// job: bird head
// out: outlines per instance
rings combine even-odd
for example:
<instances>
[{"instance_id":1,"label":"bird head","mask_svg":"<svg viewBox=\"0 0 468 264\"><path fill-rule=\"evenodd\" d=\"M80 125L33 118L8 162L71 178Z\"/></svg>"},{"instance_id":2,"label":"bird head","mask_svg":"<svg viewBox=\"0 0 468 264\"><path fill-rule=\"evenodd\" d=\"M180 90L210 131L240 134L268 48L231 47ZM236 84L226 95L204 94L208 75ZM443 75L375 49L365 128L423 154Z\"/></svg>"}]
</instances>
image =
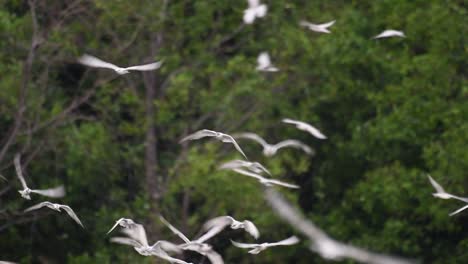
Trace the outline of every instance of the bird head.
<instances>
[{"instance_id":1,"label":"bird head","mask_svg":"<svg viewBox=\"0 0 468 264\"><path fill-rule=\"evenodd\" d=\"M31 199L30 195L31 191L29 188L25 188L26 189L18 191L21 195L24 198L28 200L32 200Z\"/></svg>"}]
</instances>

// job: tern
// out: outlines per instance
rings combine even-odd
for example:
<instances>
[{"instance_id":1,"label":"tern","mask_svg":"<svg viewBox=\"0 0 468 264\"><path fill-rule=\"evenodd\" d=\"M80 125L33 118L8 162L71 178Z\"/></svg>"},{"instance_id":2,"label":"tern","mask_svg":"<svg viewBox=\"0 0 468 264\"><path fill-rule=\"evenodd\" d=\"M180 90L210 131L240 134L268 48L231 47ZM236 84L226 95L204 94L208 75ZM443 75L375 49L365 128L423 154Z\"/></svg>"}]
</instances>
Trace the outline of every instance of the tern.
<instances>
[{"instance_id":1,"label":"tern","mask_svg":"<svg viewBox=\"0 0 468 264\"><path fill-rule=\"evenodd\" d=\"M256 226L249 220L245 220L241 222L236 220L230 216L221 216L212 219L206 222L203 227L204 230L207 231L204 235L197 239L196 241L201 243L211 238L220 232L228 226L232 229L243 229L256 239L260 236L260 234Z\"/></svg>"},{"instance_id":2,"label":"tern","mask_svg":"<svg viewBox=\"0 0 468 264\"><path fill-rule=\"evenodd\" d=\"M239 151L247 160L247 157L233 137L227 134L222 133L206 129L204 129L196 132L183 138L179 143L181 143L188 140L197 140L201 138L208 137L214 137L222 142L226 143L230 143L233 144L237 151Z\"/></svg>"},{"instance_id":3,"label":"tern","mask_svg":"<svg viewBox=\"0 0 468 264\"><path fill-rule=\"evenodd\" d=\"M132 228L136 226L136 224L132 219L124 218L119 218L114 225L107 233L108 234L112 232L117 226L120 226L124 228Z\"/></svg>"},{"instance_id":4,"label":"tern","mask_svg":"<svg viewBox=\"0 0 468 264\"><path fill-rule=\"evenodd\" d=\"M28 200L31 200L30 193L35 193L44 196L54 198L60 198L65 196L65 190L63 185L53 188L41 190L36 190L30 189L27 185L23 175L22 172L20 161L20 154L16 154L14 160L14 164L16 171L17 176L20 181L24 190L22 190L17 191L22 195L20 196Z\"/></svg>"},{"instance_id":5,"label":"tern","mask_svg":"<svg viewBox=\"0 0 468 264\"><path fill-rule=\"evenodd\" d=\"M259 174L263 172L268 173L271 177L271 174L264 166L257 162L252 162L240 160L234 160L225 163L220 166L219 169L229 169L246 168L250 171Z\"/></svg>"},{"instance_id":6,"label":"tern","mask_svg":"<svg viewBox=\"0 0 468 264\"><path fill-rule=\"evenodd\" d=\"M286 147L291 147L301 149L306 153L310 155L314 154L313 150L310 147L303 143L297 140L293 140L291 139L282 141L274 145L269 144L262 138L256 134L254 133L241 133L237 134L234 134L233 137L237 139L249 139L253 140L257 142L263 146L263 154L268 157L275 155L279 149Z\"/></svg>"},{"instance_id":7,"label":"tern","mask_svg":"<svg viewBox=\"0 0 468 264\"><path fill-rule=\"evenodd\" d=\"M160 220L175 234L181 238L185 243L178 246L184 250L194 251L208 258L212 264L223 264L224 262L220 254L213 250L212 246L206 243L196 241L192 241L186 237L183 233L169 223L164 217L160 216Z\"/></svg>"},{"instance_id":8,"label":"tern","mask_svg":"<svg viewBox=\"0 0 468 264\"><path fill-rule=\"evenodd\" d=\"M242 248L247 248L252 249L247 253L253 254L257 254L266 249L270 247L277 246L284 246L297 244L300 240L295 236L292 236L284 240L277 242L271 243L253 244L241 243L231 240L232 244L237 247Z\"/></svg>"},{"instance_id":9,"label":"tern","mask_svg":"<svg viewBox=\"0 0 468 264\"><path fill-rule=\"evenodd\" d=\"M306 27L312 31L323 33L332 33L327 29L330 27L337 21L335 20L331 21L327 23L319 24L314 24L304 20L300 22L300 25Z\"/></svg>"},{"instance_id":10,"label":"tern","mask_svg":"<svg viewBox=\"0 0 468 264\"><path fill-rule=\"evenodd\" d=\"M430 182L435 189L437 193L433 193L433 196L438 198L445 199L455 199L468 203L468 198L456 196L446 192L441 185L436 182L430 175L427 175L429 179Z\"/></svg>"},{"instance_id":11,"label":"tern","mask_svg":"<svg viewBox=\"0 0 468 264\"><path fill-rule=\"evenodd\" d=\"M274 185L282 186L284 187L297 189L300 188L298 185L287 183L283 182L278 180L270 179L265 178L260 175L247 171L240 169L234 169L232 170L240 174L254 178L255 178L262 184L267 187L270 187Z\"/></svg>"},{"instance_id":12,"label":"tern","mask_svg":"<svg viewBox=\"0 0 468 264\"><path fill-rule=\"evenodd\" d=\"M290 118L286 118L281 121L284 123L291 124L295 125L298 129L308 132L315 137L319 139L326 139L327 137L323 134L316 128L309 124L301 121L289 119Z\"/></svg>"},{"instance_id":13,"label":"tern","mask_svg":"<svg viewBox=\"0 0 468 264\"><path fill-rule=\"evenodd\" d=\"M113 70L120 75L123 75L128 73L131 71L148 71L155 70L161 67L162 63L162 61L160 61L148 64L132 66L124 68L104 61L96 57L86 54L85 54L78 58L78 62L82 64L90 67L111 69Z\"/></svg>"},{"instance_id":14,"label":"tern","mask_svg":"<svg viewBox=\"0 0 468 264\"><path fill-rule=\"evenodd\" d=\"M268 53L267 52L264 52L260 53L257 59L257 65L256 70L261 71L271 72L275 72L279 71L279 69L272 65L270 57Z\"/></svg>"},{"instance_id":15,"label":"tern","mask_svg":"<svg viewBox=\"0 0 468 264\"><path fill-rule=\"evenodd\" d=\"M267 5L264 4L260 4L260 0L248 0L248 7L244 12L243 20L245 24L252 24L256 18L261 18L265 16L267 12Z\"/></svg>"},{"instance_id":16,"label":"tern","mask_svg":"<svg viewBox=\"0 0 468 264\"><path fill-rule=\"evenodd\" d=\"M51 209L56 211L61 212L61 208L62 209L77 223L82 227L84 228L84 227L80 220L73 210L67 205L58 204L45 201L28 208L24 211L25 213L31 211L39 209L43 207L47 207Z\"/></svg>"},{"instance_id":17,"label":"tern","mask_svg":"<svg viewBox=\"0 0 468 264\"><path fill-rule=\"evenodd\" d=\"M404 33L404 32L396 30L389 29L382 32L374 37L372 38L377 39L381 38L398 37L402 37L402 38L406 37Z\"/></svg>"}]
</instances>

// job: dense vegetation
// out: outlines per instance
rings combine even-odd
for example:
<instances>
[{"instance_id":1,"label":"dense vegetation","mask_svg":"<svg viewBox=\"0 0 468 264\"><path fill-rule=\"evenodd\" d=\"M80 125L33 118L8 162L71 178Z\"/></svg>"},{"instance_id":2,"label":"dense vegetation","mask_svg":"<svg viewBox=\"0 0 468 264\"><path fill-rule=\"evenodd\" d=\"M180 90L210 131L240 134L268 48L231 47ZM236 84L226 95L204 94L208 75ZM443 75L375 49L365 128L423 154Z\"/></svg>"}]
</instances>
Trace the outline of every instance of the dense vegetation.
<instances>
[{"instance_id":1,"label":"dense vegetation","mask_svg":"<svg viewBox=\"0 0 468 264\"><path fill-rule=\"evenodd\" d=\"M0 172L9 181L0 181L0 259L29 263L154 263L159 260L142 257L128 247L110 243L106 233L118 217L130 217L146 225L152 242L158 239L177 240L156 218L160 213L193 238L197 235L203 222L212 217L227 214L254 221L262 233L261 241L280 240L294 233L293 229L279 220L263 200L260 187L254 181L217 168L220 162L241 157L229 145L204 140L180 145L177 141L191 132L204 128L230 133L245 131L256 132L272 143L288 138L296 138L314 147L316 155L311 157L294 150L285 150L270 158L263 157L259 145L246 141L240 142L250 159L263 163L277 177L301 185L300 191L281 191L334 238L380 252L420 259L424 263L468 263L468 238L467 211L451 218L448 213L464 205L454 201L435 200L426 175L430 174L452 193L468 195L468 81L468 27L466 2L457 0L307 1L268 0L268 14L251 25L241 24L246 2L209 0L188 1L148 0L121 1L113 0L36 1L0 0ZM229 238L241 241L252 241L244 232L226 231L212 241L227 263L326 263L307 249L307 240L295 247L276 248L254 256L230 245ZM22 214L23 209L45 199L36 195L31 202L21 199L17 191L20 187L13 166L13 156L22 152L28 183L44 189L64 182L68 195L59 201L74 208L86 227L84 231L67 217L45 210L32 214ZM89 53L120 65L131 65L163 59L165 63L159 71L118 76L113 71L90 69L76 63L76 57ZM279 121L285 117L308 121L321 129L329 138L322 142ZM317 34L299 26L301 19L317 22L337 20L330 34ZM276 73L255 72L257 54L267 50L280 71ZM387 28L402 29L408 38L373 40L372 36ZM198 263L200 256L193 254L185 258Z\"/></svg>"}]
</instances>

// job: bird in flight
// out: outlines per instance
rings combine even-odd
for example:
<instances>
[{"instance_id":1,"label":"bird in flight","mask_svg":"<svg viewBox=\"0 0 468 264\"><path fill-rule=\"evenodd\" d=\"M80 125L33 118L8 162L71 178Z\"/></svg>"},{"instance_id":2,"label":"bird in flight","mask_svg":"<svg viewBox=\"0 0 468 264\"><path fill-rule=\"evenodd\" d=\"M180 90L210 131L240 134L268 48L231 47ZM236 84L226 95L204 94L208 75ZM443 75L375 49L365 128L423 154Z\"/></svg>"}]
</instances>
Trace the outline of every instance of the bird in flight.
<instances>
[{"instance_id":1,"label":"bird in flight","mask_svg":"<svg viewBox=\"0 0 468 264\"><path fill-rule=\"evenodd\" d=\"M249 220L245 220L241 222L236 220L230 216L221 216L212 219L206 222L203 227L203 230L208 231L195 241L202 243L206 241L214 236L219 233L228 226L232 229L243 229L256 239L260 236L260 234L256 226Z\"/></svg>"},{"instance_id":2,"label":"bird in flight","mask_svg":"<svg viewBox=\"0 0 468 264\"><path fill-rule=\"evenodd\" d=\"M77 223L82 227L84 228L83 224L73 210L67 205L58 204L45 201L30 207L23 211L27 212L39 209L43 207L47 207L51 209L56 211L61 212L61 208L62 209Z\"/></svg>"},{"instance_id":3,"label":"bird in flight","mask_svg":"<svg viewBox=\"0 0 468 264\"><path fill-rule=\"evenodd\" d=\"M259 174L263 173L264 172L270 175L271 177L271 173L264 166L257 162L252 162L240 160L233 160L223 164L218 168L221 169L228 169L245 168L252 172Z\"/></svg>"},{"instance_id":4,"label":"bird in flight","mask_svg":"<svg viewBox=\"0 0 468 264\"><path fill-rule=\"evenodd\" d=\"M213 250L212 246L206 243L197 241L198 240L192 241L187 237L180 231L169 223L164 217L160 216L160 219L171 231L185 242L178 246L183 249L196 252L208 258L212 264L225 264L220 254Z\"/></svg>"},{"instance_id":5,"label":"bird in flight","mask_svg":"<svg viewBox=\"0 0 468 264\"><path fill-rule=\"evenodd\" d=\"M455 199L468 203L468 197L460 197L446 192L441 185L436 182L430 175L427 175L429 179L430 182L435 189L437 193L433 193L433 196L438 198L445 199Z\"/></svg>"},{"instance_id":6,"label":"bird in flight","mask_svg":"<svg viewBox=\"0 0 468 264\"><path fill-rule=\"evenodd\" d=\"M276 154L279 149L286 147L290 147L297 148L303 150L306 154L313 155L314 153L312 149L308 146L300 141L291 139L282 141L274 145L272 145L268 143L262 138L258 135L254 133L239 133L232 136L236 139L248 139L253 140L262 145L263 147L263 154L268 157L270 157Z\"/></svg>"},{"instance_id":7,"label":"bird in flight","mask_svg":"<svg viewBox=\"0 0 468 264\"><path fill-rule=\"evenodd\" d=\"M124 218L119 218L114 225L107 233L108 234L112 232L117 226L120 226L124 228L132 228L136 226L136 224L132 219Z\"/></svg>"},{"instance_id":8,"label":"bird in flight","mask_svg":"<svg viewBox=\"0 0 468 264\"><path fill-rule=\"evenodd\" d=\"M281 121L284 123L296 125L297 128L304 131L308 132L315 137L319 139L326 139L327 137L323 134L316 128L309 124L301 121L289 119L290 118L286 118Z\"/></svg>"},{"instance_id":9,"label":"bird in flight","mask_svg":"<svg viewBox=\"0 0 468 264\"><path fill-rule=\"evenodd\" d=\"M406 37L404 33L404 32L396 30L388 29L390 30L385 30L379 34L372 38L377 39L381 38L398 37L402 37L402 38Z\"/></svg>"},{"instance_id":10,"label":"bird in flight","mask_svg":"<svg viewBox=\"0 0 468 264\"><path fill-rule=\"evenodd\" d=\"M273 179L269 179L265 178L262 176L245 170L239 169L234 169L232 170L240 174L257 179L260 183L267 187L270 187L275 185L282 186L284 187L297 189L300 188L298 185L288 183Z\"/></svg>"},{"instance_id":11,"label":"bird in flight","mask_svg":"<svg viewBox=\"0 0 468 264\"><path fill-rule=\"evenodd\" d=\"M257 254L264 250L265 250L270 247L279 246L285 246L297 244L300 240L295 236L292 236L284 240L282 240L278 242L271 243L253 244L241 243L231 240L232 244L237 247L250 249L252 249L248 251L248 253L253 254Z\"/></svg>"},{"instance_id":12,"label":"bird in flight","mask_svg":"<svg viewBox=\"0 0 468 264\"><path fill-rule=\"evenodd\" d=\"M53 188L40 190L30 189L27 185L23 175L21 165L20 158L20 154L16 154L14 158L14 165L16 170L16 174L22 185L23 189L18 191L24 199L31 200L30 194L35 193L44 196L54 198L60 198L65 196L65 189L63 185Z\"/></svg>"},{"instance_id":13,"label":"bird in flight","mask_svg":"<svg viewBox=\"0 0 468 264\"><path fill-rule=\"evenodd\" d=\"M244 12L243 20L245 24L252 24L255 20L257 18L261 18L265 16L267 12L267 5L263 4L260 4L260 0L248 0L248 7Z\"/></svg>"},{"instance_id":14,"label":"bird in flight","mask_svg":"<svg viewBox=\"0 0 468 264\"><path fill-rule=\"evenodd\" d=\"M279 69L272 65L270 57L268 53L267 52L264 52L260 53L257 59L257 65L256 70L260 71L271 72L275 72L279 71Z\"/></svg>"},{"instance_id":15,"label":"bird in flight","mask_svg":"<svg viewBox=\"0 0 468 264\"><path fill-rule=\"evenodd\" d=\"M162 61L160 61L148 64L132 66L124 68L104 61L96 57L86 54L85 54L78 58L78 62L82 64L90 67L99 68L104 68L113 70L120 75L126 74L130 72L131 71L150 71L155 70L161 67L162 63Z\"/></svg>"},{"instance_id":16,"label":"bird in flight","mask_svg":"<svg viewBox=\"0 0 468 264\"><path fill-rule=\"evenodd\" d=\"M320 24L314 24L304 20L300 22L300 25L308 28L309 30L321 33L332 33L327 29L330 27L337 21L335 20L326 23Z\"/></svg>"},{"instance_id":17,"label":"bird in flight","mask_svg":"<svg viewBox=\"0 0 468 264\"><path fill-rule=\"evenodd\" d=\"M191 140L197 140L201 138L208 137L213 137L219 140L224 143L229 143L233 144L236 149L247 159L247 157L233 137L227 134L222 133L206 129L204 129L196 132L183 138L179 143L186 142L184 141Z\"/></svg>"}]
</instances>

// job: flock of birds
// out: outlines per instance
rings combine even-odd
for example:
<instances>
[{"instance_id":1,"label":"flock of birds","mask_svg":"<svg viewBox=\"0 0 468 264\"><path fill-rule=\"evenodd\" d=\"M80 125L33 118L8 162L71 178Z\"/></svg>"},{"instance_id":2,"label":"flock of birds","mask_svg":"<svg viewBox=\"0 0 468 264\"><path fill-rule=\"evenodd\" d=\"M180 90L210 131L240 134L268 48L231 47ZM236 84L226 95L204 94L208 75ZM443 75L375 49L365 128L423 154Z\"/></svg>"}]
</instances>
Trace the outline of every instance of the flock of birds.
<instances>
[{"instance_id":1,"label":"flock of birds","mask_svg":"<svg viewBox=\"0 0 468 264\"><path fill-rule=\"evenodd\" d=\"M135 251L144 256L155 256L172 263L187 264L186 261L173 257L172 254L179 254L186 250L196 252L206 257L214 264L220 264L224 263L222 258L207 241L227 228L235 229L242 229L255 239L259 238L260 232L253 222L247 220L239 221L230 216L220 216L207 221L202 228L204 232L199 238L191 240L160 215L161 222L183 241L176 243L160 240L150 245L143 225L136 223L133 219L124 218L118 219L107 234L111 233L114 229L119 228L126 237L112 237L109 241L133 247ZM236 140L251 140L260 144L263 148L263 154L268 157L275 155L280 149L289 147L298 149L309 155L314 155L313 151L309 146L298 140L290 139L282 141L276 144L269 144L261 137L254 133L240 133L231 135L207 129L203 129L183 138L179 143L206 138L213 138L225 143L231 144L247 160L234 160L222 164L218 169L230 170L239 174L256 179L261 184L266 187L277 186L296 189L300 186L271 178L271 172L260 163L249 161L246 155ZM162 61L147 64L128 67L121 67L86 54L77 59L79 63L90 67L111 69L120 75L127 74L131 71L152 71L161 67ZM63 185L56 187L42 190L29 188L24 178L19 153L13 158L17 176L23 189L18 191L23 199L31 200L31 193L51 198L61 198L65 196L65 189ZM242 243L231 240L233 246L240 248L247 249L249 254L258 254L262 251L274 246L287 246L296 244L300 241L295 235L280 241L269 243ZM245 24L251 24L258 18L264 17L267 13L267 6L258 0L248 0L248 7L244 12L243 20ZM84 226L77 215L69 206L45 201L23 210L26 213L46 207L59 212L63 209L77 224L84 228ZM298 129L307 132L314 137L321 140L328 139L320 130L305 122L286 118L281 121L286 124L294 125ZM275 72L280 70L273 65L267 52L263 52L258 56L256 69L260 71ZM443 199L456 199L468 203L468 198L460 197L448 193L429 175L430 182L436 190L434 196ZM299 25L319 33L331 33L329 28L334 25L335 20L321 24L314 24L307 21L301 21ZM390 29L384 31L373 38L405 37L404 32ZM467 204L449 215L454 215L468 208ZM0 263L11 263L13 262L0 261Z\"/></svg>"}]
</instances>

